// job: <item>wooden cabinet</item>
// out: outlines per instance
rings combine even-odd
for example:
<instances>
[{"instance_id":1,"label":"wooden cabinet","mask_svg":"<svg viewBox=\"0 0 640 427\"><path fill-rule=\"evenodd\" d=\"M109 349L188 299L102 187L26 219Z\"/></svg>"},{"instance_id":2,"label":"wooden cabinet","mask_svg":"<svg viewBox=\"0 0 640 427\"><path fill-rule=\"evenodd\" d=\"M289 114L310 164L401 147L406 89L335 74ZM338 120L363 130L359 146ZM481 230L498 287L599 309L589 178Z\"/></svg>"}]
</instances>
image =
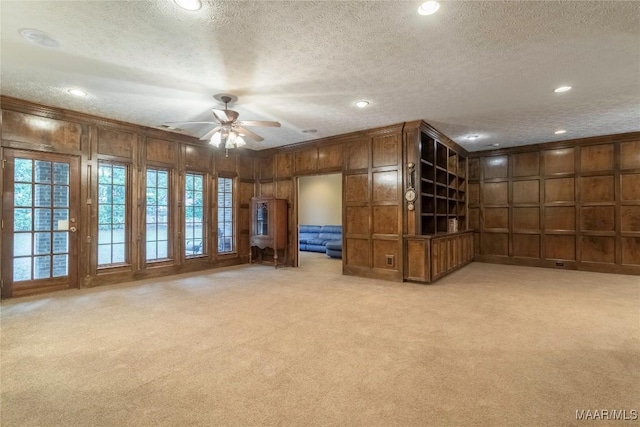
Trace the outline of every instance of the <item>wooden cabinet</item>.
<instances>
[{"instance_id":1,"label":"wooden cabinet","mask_svg":"<svg viewBox=\"0 0 640 427\"><path fill-rule=\"evenodd\" d=\"M273 264L277 268L278 265L286 264L288 259L287 246L287 239L288 235L287 224L288 220L287 207L287 199L281 199L262 197L255 197L251 199L251 227L249 263L262 262Z\"/></svg>"},{"instance_id":2,"label":"wooden cabinet","mask_svg":"<svg viewBox=\"0 0 640 427\"><path fill-rule=\"evenodd\" d=\"M474 258L473 241L473 231L445 234L433 236L413 236L406 239L407 264L405 270L405 279L410 281L428 283L435 281L449 273L454 271L471 262Z\"/></svg>"}]
</instances>

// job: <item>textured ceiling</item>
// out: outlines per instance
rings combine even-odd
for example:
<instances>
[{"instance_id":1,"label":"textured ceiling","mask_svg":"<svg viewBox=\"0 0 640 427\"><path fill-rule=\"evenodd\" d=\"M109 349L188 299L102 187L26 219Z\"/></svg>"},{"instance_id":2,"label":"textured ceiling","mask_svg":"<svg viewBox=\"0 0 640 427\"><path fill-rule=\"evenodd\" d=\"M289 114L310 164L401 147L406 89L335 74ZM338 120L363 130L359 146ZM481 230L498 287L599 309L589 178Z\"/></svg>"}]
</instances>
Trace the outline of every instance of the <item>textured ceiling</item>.
<instances>
[{"instance_id":1,"label":"textured ceiling","mask_svg":"<svg viewBox=\"0 0 640 427\"><path fill-rule=\"evenodd\" d=\"M219 93L232 93L240 98L232 108L240 112L240 120L278 120L282 128L251 128L266 138L262 143L250 143L249 148L262 149L422 118L470 151L486 149L493 143L504 147L640 130L640 2L534 1L444 1L435 16L420 16L416 11L421 2L409 1L208 1L196 13L180 9L171 1L2 1L0 5L1 29L1 94L156 128L165 121L211 120L210 108L221 106L212 96ZM18 33L23 27L45 31L61 43L59 49L46 48L23 40ZM71 87L80 87L90 93L86 98L75 98L65 91ZM366 109L357 109L352 103L363 98L371 103ZM552 89L569 84L574 90L557 95ZM207 128L191 128L192 134L204 134ZM472 133L481 136L475 142L464 138ZM557 129L566 129L566 135L553 135ZM317 129L317 133L303 133L307 129Z\"/></svg>"}]
</instances>

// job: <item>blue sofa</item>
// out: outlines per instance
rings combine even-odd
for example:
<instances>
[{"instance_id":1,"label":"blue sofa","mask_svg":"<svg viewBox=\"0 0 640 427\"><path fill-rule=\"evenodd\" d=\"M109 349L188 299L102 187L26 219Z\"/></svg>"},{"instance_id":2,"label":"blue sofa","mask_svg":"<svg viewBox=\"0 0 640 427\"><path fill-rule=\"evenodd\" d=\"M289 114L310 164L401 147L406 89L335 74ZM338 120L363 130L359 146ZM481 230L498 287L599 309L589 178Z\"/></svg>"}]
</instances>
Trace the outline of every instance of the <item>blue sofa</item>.
<instances>
[{"instance_id":1,"label":"blue sofa","mask_svg":"<svg viewBox=\"0 0 640 427\"><path fill-rule=\"evenodd\" d=\"M308 251L324 253L334 258L342 258L342 226L332 225L318 226L320 225L299 225L299 247L301 251ZM330 249L326 248L328 243L330 243Z\"/></svg>"}]
</instances>

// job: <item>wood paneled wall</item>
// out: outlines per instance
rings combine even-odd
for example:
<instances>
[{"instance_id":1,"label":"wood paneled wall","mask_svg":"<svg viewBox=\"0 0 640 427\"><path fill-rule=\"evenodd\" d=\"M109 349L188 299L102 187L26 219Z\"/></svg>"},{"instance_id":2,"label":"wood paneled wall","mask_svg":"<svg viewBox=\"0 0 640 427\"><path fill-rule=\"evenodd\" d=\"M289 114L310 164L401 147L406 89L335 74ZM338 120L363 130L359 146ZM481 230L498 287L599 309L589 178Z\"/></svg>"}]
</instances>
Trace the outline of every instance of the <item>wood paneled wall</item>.
<instances>
[{"instance_id":1,"label":"wood paneled wall","mask_svg":"<svg viewBox=\"0 0 640 427\"><path fill-rule=\"evenodd\" d=\"M84 287L205 269L248 262L249 244L250 200L255 194L255 156L252 151L239 149L229 151L228 157L220 150L213 149L194 138L165 131L108 120L80 113L38 105L2 96L2 136L0 150L5 148L63 154L79 158L81 163L81 213L78 223L78 233L84 243L79 250L80 285ZM114 161L128 166L130 217L128 233L130 240L127 248L130 262L126 265L113 268L97 268L97 169L99 160ZM180 233L171 239L172 261L146 263L143 252L145 216L144 205L144 182L147 167L161 167L170 171L171 180L172 220L175 230ZM205 173L206 183L208 244L206 257L185 258L182 237L182 217L181 204L185 171ZM237 253L217 255L217 237L216 180L218 176L235 178L236 192L239 202L236 213L237 223Z\"/></svg>"},{"instance_id":2,"label":"wood paneled wall","mask_svg":"<svg viewBox=\"0 0 640 427\"><path fill-rule=\"evenodd\" d=\"M469 208L470 228L475 230L476 260L492 262L634 274L640 274L640 133L635 133L544 144L514 149L472 153L469 162Z\"/></svg>"},{"instance_id":3,"label":"wood paneled wall","mask_svg":"<svg viewBox=\"0 0 640 427\"><path fill-rule=\"evenodd\" d=\"M403 256L402 233L402 125L397 125L320 140L309 143L272 150L262 153L259 162L259 193L263 196L273 196L289 199L290 263L294 265L297 254L297 210L295 194L297 177L312 174L324 174L341 172L343 176L343 273L348 274L402 281Z\"/></svg>"}]
</instances>

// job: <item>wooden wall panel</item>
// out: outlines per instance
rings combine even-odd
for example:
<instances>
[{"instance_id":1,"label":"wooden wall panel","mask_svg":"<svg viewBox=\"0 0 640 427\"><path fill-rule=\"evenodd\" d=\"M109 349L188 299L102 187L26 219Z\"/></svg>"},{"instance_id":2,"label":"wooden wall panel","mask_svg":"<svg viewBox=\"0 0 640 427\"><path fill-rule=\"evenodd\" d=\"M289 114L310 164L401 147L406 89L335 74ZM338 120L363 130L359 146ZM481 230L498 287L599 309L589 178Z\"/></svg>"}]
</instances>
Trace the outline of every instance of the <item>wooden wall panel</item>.
<instances>
[{"instance_id":1,"label":"wooden wall panel","mask_svg":"<svg viewBox=\"0 0 640 427\"><path fill-rule=\"evenodd\" d=\"M212 170L213 165L212 161L213 151L208 147L200 147L189 145L185 146L185 166L186 170L209 172Z\"/></svg>"},{"instance_id":2,"label":"wooden wall panel","mask_svg":"<svg viewBox=\"0 0 640 427\"><path fill-rule=\"evenodd\" d=\"M567 206L569 207L560 206L556 207L545 207L545 226L546 230L569 231L575 230L575 207Z\"/></svg>"},{"instance_id":3,"label":"wooden wall panel","mask_svg":"<svg viewBox=\"0 0 640 427\"><path fill-rule=\"evenodd\" d=\"M146 156L147 160L152 162L175 163L177 158L178 144L171 141L153 138L148 138L146 145Z\"/></svg>"},{"instance_id":4,"label":"wooden wall panel","mask_svg":"<svg viewBox=\"0 0 640 427\"><path fill-rule=\"evenodd\" d=\"M560 178L556 179L545 179L545 202L573 202L575 199L574 178Z\"/></svg>"},{"instance_id":5,"label":"wooden wall panel","mask_svg":"<svg viewBox=\"0 0 640 427\"><path fill-rule=\"evenodd\" d=\"M575 154L574 148L565 148L563 149L544 150L543 154L545 173L547 175L565 173L575 173Z\"/></svg>"},{"instance_id":6,"label":"wooden wall panel","mask_svg":"<svg viewBox=\"0 0 640 427\"><path fill-rule=\"evenodd\" d=\"M215 157L216 161L216 169L218 173L228 173L235 174L237 169L237 152L234 150L229 150L228 157L224 152L220 151L216 151Z\"/></svg>"},{"instance_id":7,"label":"wooden wall panel","mask_svg":"<svg viewBox=\"0 0 640 427\"><path fill-rule=\"evenodd\" d=\"M520 180L518 181L513 181L513 204L534 204L540 202L540 180Z\"/></svg>"},{"instance_id":8,"label":"wooden wall panel","mask_svg":"<svg viewBox=\"0 0 640 427\"><path fill-rule=\"evenodd\" d=\"M629 141L627 142L622 142L620 145L620 165L621 169L640 169L640 141Z\"/></svg>"},{"instance_id":9,"label":"wooden wall panel","mask_svg":"<svg viewBox=\"0 0 640 427\"><path fill-rule=\"evenodd\" d=\"M470 208L468 209L469 221L469 225L470 229L476 230L480 230L480 209L478 208Z\"/></svg>"},{"instance_id":10,"label":"wooden wall panel","mask_svg":"<svg viewBox=\"0 0 640 427\"><path fill-rule=\"evenodd\" d=\"M134 146L137 140L137 135L133 133L113 131L100 128L98 130L98 153L100 154L111 155L131 159L133 155Z\"/></svg>"},{"instance_id":11,"label":"wooden wall panel","mask_svg":"<svg viewBox=\"0 0 640 427\"><path fill-rule=\"evenodd\" d=\"M261 183L260 186L260 196L269 197L274 197L275 193L275 186L273 182L268 182L270 183Z\"/></svg>"},{"instance_id":12,"label":"wooden wall panel","mask_svg":"<svg viewBox=\"0 0 640 427\"><path fill-rule=\"evenodd\" d=\"M399 162L398 156L400 140L399 135L396 134L390 135L373 138L373 152L372 163L373 167L392 166L397 166Z\"/></svg>"},{"instance_id":13,"label":"wooden wall panel","mask_svg":"<svg viewBox=\"0 0 640 427\"><path fill-rule=\"evenodd\" d=\"M545 241L546 257L547 259L562 260L576 260L576 238L572 235L545 235Z\"/></svg>"},{"instance_id":14,"label":"wooden wall panel","mask_svg":"<svg viewBox=\"0 0 640 427\"><path fill-rule=\"evenodd\" d=\"M640 206L621 206L621 230L624 232L640 232Z\"/></svg>"},{"instance_id":15,"label":"wooden wall panel","mask_svg":"<svg viewBox=\"0 0 640 427\"><path fill-rule=\"evenodd\" d=\"M349 235L356 234L368 235L371 233L369 219L369 207L352 206L354 207L348 206L346 209L346 222L344 232Z\"/></svg>"},{"instance_id":16,"label":"wooden wall panel","mask_svg":"<svg viewBox=\"0 0 640 427\"><path fill-rule=\"evenodd\" d=\"M399 193L398 182L398 175L397 171L390 171L386 172L373 172L373 191L372 193L374 202L382 202L386 201L393 202L397 202Z\"/></svg>"},{"instance_id":17,"label":"wooden wall panel","mask_svg":"<svg viewBox=\"0 0 640 427\"><path fill-rule=\"evenodd\" d=\"M531 208L513 208L513 230L525 230L540 231L540 209L536 207Z\"/></svg>"},{"instance_id":18,"label":"wooden wall panel","mask_svg":"<svg viewBox=\"0 0 640 427\"><path fill-rule=\"evenodd\" d=\"M482 236L482 249L483 255L508 256L508 246L509 235L505 233L484 233Z\"/></svg>"},{"instance_id":19,"label":"wooden wall panel","mask_svg":"<svg viewBox=\"0 0 640 427\"><path fill-rule=\"evenodd\" d=\"M373 240L373 267L375 268L396 270L398 269L399 249L399 241L389 240ZM393 257L393 265L387 265L386 260L387 256Z\"/></svg>"},{"instance_id":20,"label":"wooden wall panel","mask_svg":"<svg viewBox=\"0 0 640 427\"><path fill-rule=\"evenodd\" d=\"M540 164L539 157L540 157L538 152L530 152L526 153L520 153L514 154L512 158L513 164L513 177L536 176L540 174Z\"/></svg>"},{"instance_id":21,"label":"wooden wall panel","mask_svg":"<svg viewBox=\"0 0 640 427\"><path fill-rule=\"evenodd\" d=\"M250 202L252 197L254 197L254 191L255 185L254 183L240 182L239 185L239 203L248 205Z\"/></svg>"},{"instance_id":22,"label":"wooden wall panel","mask_svg":"<svg viewBox=\"0 0 640 427\"><path fill-rule=\"evenodd\" d=\"M344 152L344 148L343 144L334 144L336 145L324 146L319 147L318 154L318 170L342 168L343 166L344 158L343 154Z\"/></svg>"},{"instance_id":23,"label":"wooden wall panel","mask_svg":"<svg viewBox=\"0 0 640 427\"><path fill-rule=\"evenodd\" d=\"M275 164L274 156L264 157L260 158L258 162L259 176L260 180L272 180L274 177L274 162Z\"/></svg>"},{"instance_id":24,"label":"wooden wall panel","mask_svg":"<svg viewBox=\"0 0 640 427\"><path fill-rule=\"evenodd\" d=\"M476 205L480 203L480 185L477 183L469 183L468 186L468 203L471 205Z\"/></svg>"},{"instance_id":25,"label":"wooden wall panel","mask_svg":"<svg viewBox=\"0 0 640 427\"><path fill-rule=\"evenodd\" d=\"M31 144L35 144L53 147L58 149L78 151L81 150L81 144L82 126L77 123L11 111L3 109L2 114L2 139L8 141L22 142Z\"/></svg>"},{"instance_id":26,"label":"wooden wall panel","mask_svg":"<svg viewBox=\"0 0 640 427\"><path fill-rule=\"evenodd\" d=\"M477 261L483 261L618 273L640 274L640 263L636 245L640 234L640 133L598 137L478 153L471 153L469 163L482 165L482 173L469 189L469 226L476 231L475 236L481 249ZM505 177L491 161L502 156L508 156L510 163L509 176ZM505 225L504 210L509 206L509 247L500 236L502 230L497 228ZM505 200L502 186L508 183L510 187L509 199ZM510 260L502 260L498 256L505 256L505 247L509 250ZM473 192L478 188L482 191L478 201ZM512 258L523 258L520 263Z\"/></svg>"},{"instance_id":27,"label":"wooden wall panel","mask_svg":"<svg viewBox=\"0 0 640 427\"><path fill-rule=\"evenodd\" d=\"M476 181L480 179L480 160L479 158L475 158L473 159L468 159L469 179L469 180L474 181Z\"/></svg>"},{"instance_id":28,"label":"wooden wall panel","mask_svg":"<svg viewBox=\"0 0 640 427\"><path fill-rule=\"evenodd\" d=\"M291 203L293 199L293 185L291 180L283 180L281 181L276 181L276 198L286 199Z\"/></svg>"},{"instance_id":29,"label":"wooden wall panel","mask_svg":"<svg viewBox=\"0 0 640 427\"><path fill-rule=\"evenodd\" d=\"M610 176L605 176L583 177L581 179L581 202L608 202L614 200L614 178L611 174Z\"/></svg>"},{"instance_id":30,"label":"wooden wall panel","mask_svg":"<svg viewBox=\"0 0 640 427\"><path fill-rule=\"evenodd\" d=\"M239 233L244 234L248 234L250 226L250 208L240 208L238 211L238 227ZM248 254L248 249L247 252Z\"/></svg>"},{"instance_id":31,"label":"wooden wall panel","mask_svg":"<svg viewBox=\"0 0 640 427\"><path fill-rule=\"evenodd\" d=\"M602 145L598 145L586 146L581 148L581 172L587 172L613 170L614 166L614 149L613 144L606 144Z\"/></svg>"},{"instance_id":32,"label":"wooden wall panel","mask_svg":"<svg viewBox=\"0 0 640 427\"><path fill-rule=\"evenodd\" d=\"M354 175L346 175L345 180L345 202L367 202L368 200L369 189L368 182L368 174L356 174Z\"/></svg>"},{"instance_id":33,"label":"wooden wall panel","mask_svg":"<svg viewBox=\"0 0 640 427\"><path fill-rule=\"evenodd\" d=\"M623 174L621 177L621 199L624 201L640 201L640 174Z\"/></svg>"},{"instance_id":34,"label":"wooden wall panel","mask_svg":"<svg viewBox=\"0 0 640 427\"><path fill-rule=\"evenodd\" d=\"M512 242L513 246L513 257L540 258L540 235L534 234L513 234Z\"/></svg>"},{"instance_id":35,"label":"wooden wall panel","mask_svg":"<svg viewBox=\"0 0 640 427\"><path fill-rule=\"evenodd\" d=\"M276 178L280 179L285 178L289 178L293 176L293 154L289 152L284 153L277 154L273 157L275 157L275 174Z\"/></svg>"},{"instance_id":36,"label":"wooden wall panel","mask_svg":"<svg viewBox=\"0 0 640 427\"><path fill-rule=\"evenodd\" d=\"M349 143L347 146L347 169L352 170L365 169L369 167L369 140L362 140L355 142Z\"/></svg>"},{"instance_id":37,"label":"wooden wall panel","mask_svg":"<svg viewBox=\"0 0 640 427\"><path fill-rule=\"evenodd\" d=\"M508 178L508 156L492 156L490 157L484 157L482 163L483 167L484 179L503 178Z\"/></svg>"},{"instance_id":38,"label":"wooden wall panel","mask_svg":"<svg viewBox=\"0 0 640 427\"><path fill-rule=\"evenodd\" d=\"M640 265L640 237L622 237L622 263L628 265Z\"/></svg>"},{"instance_id":39,"label":"wooden wall panel","mask_svg":"<svg viewBox=\"0 0 640 427\"><path fill-rule=\"evenodd\" d=\"M585 231L614 231L615 219L615 210L614 206L597 206L595 207L583 207L581 211L581 229Z\"/></svg>"},{"instance_id":40,"label":"wooden wall panel","mask_svg":"<svg viewBox=\"0 0 640 427\"><path fill-rule=\"evenodd\" d=\"M615 241L614 237L596 236L583 236L581 246L582 262L614 263L615 259Z\"/></svg>"},{"instance_id":41,"label":"wooden wall panel","mask_svg":"<svg viewBox=\"0 0 640 427\"><path fill-rule=\"evenodd\" d=\"M370 267L369 239L364 239L346 238L346 247L347 257L346 261L348 265L354 266L365 267Z\"/></svg>"},{"instance_id":42,"label":"wooden wall panel","mask_svg":"<svg viewBox=\"0 0 640 427\"><path fill-rule=\"evenodd\" d=\"M296 173L312 172L317 170L318 162L318 149L315 147L307 149L300 151L296 151L294 157L294 169Z\"/></svg>"},{"instance_id":43,"label":"wooden wall panel","mask_svg":"<svg viewBox=\"0 0 640 427\"><path fill-rule=\"evenodd\" d=\"M398 215L399 211L397 206L375 206L372 208L373 216L373 234L391 234L398 235L399 232L398 227Z\"/></svg>"},{"instance_id":44,"label":"wooden wall panel","mask_svg":"<svg viewBox=\"0 0 640 427\"><path fill-rule=\"evenodd\" d=\"M509 227L508 220L508 208L484 208L484 229L506 229Z\"/></svg>"},{"instance_id":45,"label":"wooden wall panel","mask_svg":"<svg viewBox=\"0 0 640 427\"><path fill-rule=\"evenodd\" d=\"M490 183L484 183L482 190L482 200L485 205L506 204L508 203L508 182L494 182Z\"/></svg>"},{"instance_id":46,"label":"wooden wall panel","mask_svg":"<svg viewBox=\"0 0 640 427\"><path fill-rule=\"evenodd\" d=\"M255 180L256 176L255 159L246 155L238 155L238 175L240 179L247 180Z\"/></svg>"}]
</instances>

